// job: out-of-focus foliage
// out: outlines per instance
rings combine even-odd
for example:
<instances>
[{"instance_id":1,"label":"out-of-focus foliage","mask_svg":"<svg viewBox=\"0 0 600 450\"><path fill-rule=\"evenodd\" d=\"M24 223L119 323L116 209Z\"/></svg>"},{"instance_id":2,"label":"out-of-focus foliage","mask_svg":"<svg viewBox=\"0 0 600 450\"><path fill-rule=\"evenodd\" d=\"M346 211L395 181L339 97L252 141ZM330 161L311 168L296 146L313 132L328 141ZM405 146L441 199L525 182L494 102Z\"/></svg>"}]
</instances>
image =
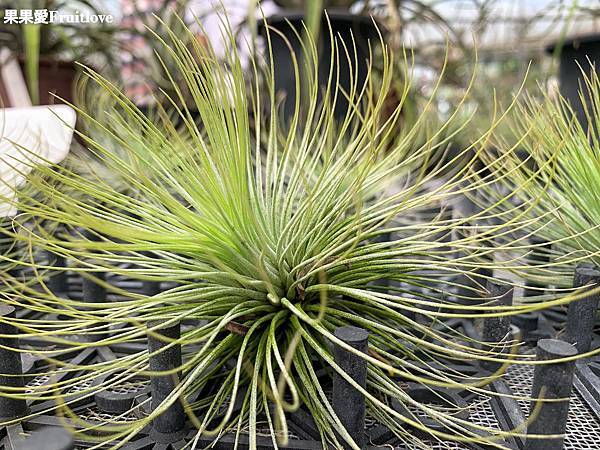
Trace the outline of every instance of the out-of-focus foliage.
<instances>
[{"instance_id":1,"label":"out-of-focus foliage","mask_svg":"<svg viewBox=\"0 0 600 450\"><path fill-rule=\"evenodd\" d=\"M78 23L58 22L34 25L39 29L39 55L58 60L78 61L96 66L109 67L113 66L115 62L115 34L118 30L118 23ZM24 55L26 46L24 24L4 23L4 16L7 10L21 10L25 8L33 10L62 11L66 13L85 12L92 14L108 14L102 7L102 3L94 0L34 0L27 2L16 0L0 0L0 47L6 47L18 55Z\"/></svg>"}]
</instances>

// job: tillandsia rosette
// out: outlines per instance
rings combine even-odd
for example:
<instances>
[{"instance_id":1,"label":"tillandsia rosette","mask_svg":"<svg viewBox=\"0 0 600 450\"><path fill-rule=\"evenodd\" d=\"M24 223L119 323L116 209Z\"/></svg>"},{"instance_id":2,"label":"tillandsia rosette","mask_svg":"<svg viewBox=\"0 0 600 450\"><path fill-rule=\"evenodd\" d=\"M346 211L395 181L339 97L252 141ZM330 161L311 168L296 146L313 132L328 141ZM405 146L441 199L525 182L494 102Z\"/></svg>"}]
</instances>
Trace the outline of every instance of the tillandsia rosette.
<instances>
[{"instance_id":1,"label":"tillandsia rosette","mask_svg":"<svg viewBox=\"0 0 600 450\"><path fill-rule=\"evenodd\" d=\"M87 75L115 104L100 115L79 108L78 115L95 126L94 136L78 133L87 147L119 180L119 184L76 170L77 161L38 169L28 176L27 187L19 192L19 216L12 222L17 231L6 232L25 249L20 257L2 257L16 275L3 277L2 303L27 311L10 320L23 343L33 340L47 345L26 350L46 361L44 386L0 391L0 395L43 403L26 414L32 416L53 409L70 420L78 439L123 446L172 407L181 408L199 436L216 440L229 433L237 438L244 432L252 449L260 436L269 436L274 447L286 445L289 437L288 419L300 408L308 412L324 446L360 448L332 407L330 388L334 373L366 397L366 414L404 442L419 443L415 428L437 439L482 443L503 449L503 439L524 431L498 431L465 419L460 412L466 406L442 406L408 395L406 383L416 383L424 389L461 389L485 398L493 394L485 385L499 376L507 363L529 363L532 357L511 351L519 342L504 335L499 342L480 342L447 323L460 318L504 317L541 308L543 304L494 306L480 297L489 295L484 284L494 273L473 280L496 229L474 227L468 218L449 218L442 204L469 190L470 174L458 160L469 154L477 158L489 139L496 122L471 146L450 160L435 157L447 147L456 126L465 97L445 122L428 134L427 118L435 99L435 91L421 115L396 134L408 88L392 112L386 100L393 76L394 58L405 58L405 79L411 79L407 55L393 55L381 42L383 67L375 84L370 71L363 86L354 81L349 92L336 89L336 64L332 64L328 86L317 85L317 48L309 38L295 66L297 95L294 115L287 121L280 120L272 78L273 65L257 57L244 69L234 47L225 61L218 59L209 45L191 45L173 32L167 40L156 38L177 64L173 68L191 95L199 120L194 121L185 105L178 110L185 134L167 119L152 122L111 83L90 69ZM160 399L134 401L114 420L99 424L77 410L80 399L116 390L124 383L159 376L172 381L172 388ZM334 358L332 344L367 362L367 384L362 386L347 375ZM87 287L80 296L69 296L48 287L51 277L66 270L82 278ZM335 336L335 330L348 325L368 331L368 352L359 351ZM116 278L163 284L152 292L132 291L110 282ZM152 360L180 350L182 364L157 372ZM458 362L486 363L498 369L466 374L454 368ZM60 357L98 348L111 356L98 361ZM333 107L339 95L347 97L351 106L342 121L334 120ZM336 40L330 58L352 58L352 45ZM35 257L40 250L66 260L66 267L51 266ZM95 296L90 280L109 294ZM165 332L181 323L181 333Z\"/></svg>"},{"instance_id":2,"label":"tillandsia rosette","mask_svg":"<svg viewBox=\"0 0 600 450\"><path fill-rule=\"evenodd\" d=\"M600 266L600 211L597 206L600 192L600 135L600 80L594 66L588 69L582 68L582 108L590 126L580 122L568 101L559 95L543 92L539 97L527 96L512 112L509 120L513 137L510 144L501 136L496 136L494 150L479 154L488 171L477 174L481 194L472 197L482 210L481 217L494 216L506 227L506 233L498 240L514 258L513 271L533 285L532 293L538 301L555 297L552 293L534 286L554 286L559 293L572 285L574 265Z\"/></svg>"}]
</instances>

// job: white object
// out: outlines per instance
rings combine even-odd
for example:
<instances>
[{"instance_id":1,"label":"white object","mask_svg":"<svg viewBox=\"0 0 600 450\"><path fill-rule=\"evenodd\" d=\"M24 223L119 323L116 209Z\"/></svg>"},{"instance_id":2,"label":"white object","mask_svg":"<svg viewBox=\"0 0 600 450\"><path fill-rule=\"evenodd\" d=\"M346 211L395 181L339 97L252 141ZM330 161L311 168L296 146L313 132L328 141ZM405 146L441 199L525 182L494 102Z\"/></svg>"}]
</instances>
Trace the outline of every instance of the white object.
<instances>
[{"instance_id":1,"label":"white object","mask_svg":"<svg viewBox=\"0 0 600 450\"><path fill-rule=\"evenodd\" d=\"M244 67L248 67L249 58L248 45L251 41L251 34L245 22L250 14L254 14L258 23L262 22L263 16L268 17L279 12L280 8L271 0L215 0L189 0L186 4L186 23L189 23L192 31L205 33L218 57L224 57L231 52L227 34L227 29L224 24L228 23L232 31L237 37L239 45L238 53ZM202 29L200 31L195 23L197 17L200 21Z\"/></svg>"},{"instance_id":2,"label":"white object","mask_svg":"<svg viewBox=\"0 0 600 450\"><path fill-rule=\"evenodd\" d=\"M9 105L14 107L19 106L28 107L26 106L31 106L31 102L25 81L17 60L7 48L0 48L0 76L4 85L8 99Z\"/></svg>"},{"instance_id":3,"label":"white object","mask_svg":"<svg viewBox=\"0 0 600 450\"><path fill-rule=\"evenodd\" d=\"M66 105L52 105L22 108L12 108L0 109L0 218L14 216L17 212L14 203L16 196L16 190L23 185L26 175L37 165L46 165L59 163L68 155L76 119L76 113L72 108Z\"/></svg>"}]
</instances>

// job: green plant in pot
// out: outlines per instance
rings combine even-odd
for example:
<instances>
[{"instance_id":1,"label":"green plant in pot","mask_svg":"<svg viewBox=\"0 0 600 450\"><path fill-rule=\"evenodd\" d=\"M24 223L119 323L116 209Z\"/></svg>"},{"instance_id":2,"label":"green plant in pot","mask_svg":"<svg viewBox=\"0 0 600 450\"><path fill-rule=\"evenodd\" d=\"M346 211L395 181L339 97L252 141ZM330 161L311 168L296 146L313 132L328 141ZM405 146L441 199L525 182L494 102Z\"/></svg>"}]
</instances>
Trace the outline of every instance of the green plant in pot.
<instances>
[{"instance_id":1,"label":"green plant in pot","mask_svg":"<svg viewBox=\"0 0 600 450\"><path fill-rule=\"evenodd\" d=\"M114 110L116 127L104 127L105 137L122 147L122 154L114 153L100 138L81 135L87 145L132 187L126 194L100 178L78 175L73 162L35 171L19 199L21 233L12 236L34 247L67 257L73 270L87 277L107 272L136 279L171 282L168 288L151 296L120 291L121 300L97 302L58 297L44 287L44 268L33 258L21 262L37 275L28 280L10 277L0 295L5 304L31 308L39 315L14 321L22 340L32 337L71 349L139 343L176 323L188 322L180 336L161 337L162 350L139 350L99 363L83 362L74 367L61 360L52 360L49 376L63 369L82 373L45 391L21 394L24 398L56 399L60 412L80 424L73 403L136 377L155 376L149 358L180 345L184 362L159 375L176 377L175 389L150 408L133 404L145 414L107 424L87 424L75 431L79 438L123 445L173 407L180 406L199 437L217 440L225 433L235 435L235 449L243 432L251 449L257 448L258 435L266 431L274 447L284 447L288 439L288 419L300 406L310 413L323 445L360 449L333 409L327 391L333 374L339 374L367 398L367 416L387 426L398 439L419 444L414 428L437 437L502 447L498 440L512 434L475 425L455 411L412 398L403 388L408 380L427 388L459 388L483 395L492 395L483 386L498 376L492 372L472 378L448 368L453 361L528 362L529 356L507 354L488 345L479 346L441 321L448 317L504 315L540 309L540 303L501 309L485 305L461 305L454 301L445 279L472 269L488 235L469 234L452 244L437 237L467 224L438 216L419 224L399 224L395 219L455 195L466 173L462 168L432 190L428 185L444 167L422 168L436 148L447 143L437 137L449 123L442 124L417 146L414 141L423 134L425 115L397 141L388 139L402 108L401 104L384 121L380 113L391 82L393 55L384 52L386 64L378 92L368 76L365 85L354 84L349 93L350 108L340 123L334 116L334 104L318 101L316 45L310 41L307 61L309 107L301 113L298 101L291 122L283 126L277 119L277 96L272 82L265 91L243 67L234 51L224 65L208 46L188 46L185 39L171 32L166 45L201 117L201 130L183 105L180 114L191 137L173 144L178 134L166 132L149 120L111 83L91 70L88 75L121 107ZM367 386L357 385L334 361L331 344L339 345L367 362ZM333 334L341 326L356 326L369 331L369 352L354 351ZM53 222L68 231L51 235L36 225L42 220ZM103 382L74 392L69 388L101 376ZM38 314L59 312L67 321L48 320ZM386 288L374 283L384 278L403 284ZM423 413L444 428L428 425L417 418ZM451 255L468 248L473 252L455 260ZM80 333L94 340L90 343L71 339ZM415 312L428 319L427 325L414 319ZM267 79L272 79L273 66L266 66ZM488 131L477 143L482 145L490 135ZM94 118L82 110L78 112L92 122ZM393 236L384 242L376 238L386 234ZM261 69L258 61L252 61L255 72Z\"/></svg>"},{"instance_id":2,"label":"green plant in pot","mask_svg":"<svg viewBox=\"0 0 600 450\"><path fill-rule=\"evenodd\" d=\"M22 65L31 99L33 104L46 104L56 102L49 92L72 101L77 68L74 61L102 67L107 71L115 67L116 52L117 44L115 40L116 24L111 21L97 24L61 22L50 22L49 16L40 17L45 23L33 23L33 11L59 11L63 13L88 11L92 14L108 16L96 6L96 2L85 0L33 0L26 3L4 0L0 2L1 17L0 34L0 47L7 47ZM32 23L15 23L4 20L6 11L20 11L24 9L32 11ZM117 76L114 71L111 76Z\"/></svg>"}]
</instances>

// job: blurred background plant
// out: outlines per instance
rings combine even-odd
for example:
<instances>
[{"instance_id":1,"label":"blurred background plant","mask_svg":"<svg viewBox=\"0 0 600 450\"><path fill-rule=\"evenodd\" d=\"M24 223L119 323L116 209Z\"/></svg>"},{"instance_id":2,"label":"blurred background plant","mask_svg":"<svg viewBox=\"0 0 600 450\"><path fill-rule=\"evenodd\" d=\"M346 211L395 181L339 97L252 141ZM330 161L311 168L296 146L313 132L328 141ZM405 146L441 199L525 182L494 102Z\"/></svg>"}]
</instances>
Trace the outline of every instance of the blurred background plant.
<instances>
[{"instance_id":1,"label":"blurred background plant","mask_svg":"<svg viewBox=\"0 0 600 450\"><path fill-rule=\"evenodd\" d=\"M342 0L303 2L296 0L264 1L265 12L303 11L310 29L318 31L322 9L357 15L374 15L387 43L397 54L405 48L414 59L414 76L409 101L404 102L405 115L413 114L421 108L441 70L445 66L445 77L436 109L442 118L466 89L469 75L476 71L479 75L470 100L472 111L480 111L470 129L486 127L485 118L493 114L493 106L487 86L494 86L496 99L502 104L508 104L524 78L526 89L536 93L536 84L541 83L551 92L556 86L554 55L544 51L547 45L575 32L579 34L598 32L600 9L594 0L370 0L360 1ZM95 26L76 24L54 24L31 28L14 24L0 24L0 45L9 48L25 62L30 85L34 80L35 50L38 41L40 57L66 61L77 61L110 71L110 78L126 85L133 79L141 78L174 96L165 69L172 69L174 64L168 52L142 44L146 49L138 52L136 42L147 43L153 32L164 38L164 27L153 18L154 13L172 27L182 26L173 18L182 17L188 26L192 26L196 16L203 25L215 20L214 16L206 17L217 10L240 11L253 20L242 20L240 28L256 22L256 0L237 0L213 1L177 0L149 2L106 0L33 0L28 6L37 9L85 10L100 13L111 12L115 17L115 23ZM399 69L389 99L390 109L406 83ZM1 0L0 9L23 9L23 2ZM209 38L214 45L221 37L212 32L206 36L197 28L196 38L201 42ZM455 138L468 143L470 131L466 130ZM243 54L248 43L240 40L238 44ZM372 60L376 69L381 58L376 57ZM555 54L562 49L558 44Z\"/></svg>"},{"instance_id":2,"label":"blurred background plant","mask_svg":"<svg viewBox=\"0 0 600 450\"><path fill-rule=\"evenodd\" d=\"M516 246L514 251L528 255L529 260L538 263L524 265L516 271L522 278L529 279L541 286L571 287L574 264L584 262L600 265L600 235L598 228L600 213L598 198L600 190L600 79L596 70L592 69L582 80L586 97L582 107L589 120L589 126L576 120L577 115L569 102L561 96L551 96L544 92L529 95L512 114L508 124L514 136L521 136L517 145L497 135L495 141L496 152L484 152L482 156L489 172L479 178L495 182L483 187L478 204L490 214L500 214L505 222L519 223L519 230L506 239L514 239L515 235L532 236L536 243L528 247Z\"/></svg>"},{"instance_id":3,"label":"blurred background plant","mask_svg":"<svg viewBox=\"0 0 600 450\"><path fill-rule=\"evenodd\" d=\"M184 79L171 80L171 77L180 73L171 51L156 43L169 39L168 29L182 38L182 45L191 48L195 45L206 45L206 36L199 28L198 23L202 22L204 16L212 11L212 7L189 9L189 0L169 0L158 2L143 2L122 0L122 15L120 23L121 36L120 65L121 69L120 80L125 86L125 93L139 106L147 110L159 104L163 107L167 108L183 104L191 105L190 91L185 89L186 84ZM190 36L186 31L189 26L196 31ZM181 86L181 92L177 92L174 86ZM169 99L175 103L168 105Z\"/></svg>"},{"instance_id":4,"label":"blurred background plant","mask_svg":"<svg viewBox=\"0 0 600 450\"><path fill-rule=\"evenodd\" d=\"M63 95L72 84L77 68L71 63L75 61L102 69L116 76L116 67L115 34L118 29L118 23L71 23L67 22L36 24L12 23L4 19L7 9L20 11L26 9L33 10L59 11L67 13L84 12L95 14L107 14L101 2L90 0L32 0L28 1L0 0L0 47L8 48L23 66L32 103L49 103L47 93L53 87L47 78L55 76L55 83L67 86L53 89Z\"/></svg>"},{"instance_id":5,"label":"blurred background plant","mask_svg":"<svg viewBox=\"0 0 600 450\"><path fill-rule=\"evenodd\" d=\"M600 5L594 0L562 1L558 0L386 0L301 2L296 0L279 0L275 2L284 10L302 10L308 23L317 24L322 10L341 11L357 15L372 15L385 37L386 44L397 54L406 51L414 61L411 90L403 104L403 114L409 122L422 111L441 71L445 73L436 105L428 106L443 122L451 108L464 94L473 73L477 74L467 106L464 110L465 120L472 115L469 126L454 135L452 141L456 147L470 143L480 131L487 128L498 106L507 106L520 88L539 96L542 91L552 94L558 89L557 72L557 58L562 48L561 43L567 36L593 34L600 31ZM398 67L387 101L391 109L399 102L399 96L407 82L401 66L402 57L397 57ZM495 131L514 141L511 129L502 123ZM378 69L381 60L375 47L374 68ZM313 25L308 28L313 31L318 28Z\"/></svg>"},{"instance_id":6,"label":"blurred background plant","mask_svg":"<svg viewBox=\"0 0 600 450\"><path fill-rule=\"evenodd\" d=\"M373 13L382 18L388 32L392 34L389 45L402 45L410 48L415 58L416 97L432 88L432 82L443 66L447 73L437 107L442 118L467 87L471 74L477 73L467 114L477 112L469 128L455 138L466 144L473 138L469 135L487 127L497 105L508 105L522 84L534 95L539 95L538 83L547 92L553 92L557 87L555 54L546 51L547 47L568 35L600 32L600 6L593 0L568 1L536 0L531 1L509 0L446 0L416 1L412 0L370 1ZM510 130L502 125L495 131L510 135ZM389 9L393 2L398 9ZM556 54L562 49L557 45Z\"/></svg>"}]
</instances>

